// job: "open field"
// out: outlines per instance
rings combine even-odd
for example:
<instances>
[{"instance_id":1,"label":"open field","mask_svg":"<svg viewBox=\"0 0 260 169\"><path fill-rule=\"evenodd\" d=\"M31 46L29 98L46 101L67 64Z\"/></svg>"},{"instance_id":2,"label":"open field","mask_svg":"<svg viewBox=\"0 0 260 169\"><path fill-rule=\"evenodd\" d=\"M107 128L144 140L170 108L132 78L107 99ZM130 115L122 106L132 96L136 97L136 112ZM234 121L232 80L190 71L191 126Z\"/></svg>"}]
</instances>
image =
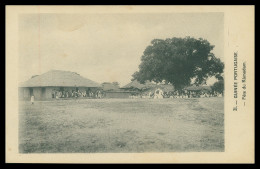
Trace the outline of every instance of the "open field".
<instances>
[{"instance_id":1,"label":"open field","mask_svg":"<svg viewBox=\"0 0 260 169\"><path fill-rule=\"evenodd\" d=\"M44 101L35 102L35 105L31 105L30 102L21 101L19 108L19 151L22 153L74 153L117 152L185 152L210 151L224 151L224 98L195 98L193 99L163 99L159 100L149 99L99 99L66 100Z\"/></svg>"}]
</instances>

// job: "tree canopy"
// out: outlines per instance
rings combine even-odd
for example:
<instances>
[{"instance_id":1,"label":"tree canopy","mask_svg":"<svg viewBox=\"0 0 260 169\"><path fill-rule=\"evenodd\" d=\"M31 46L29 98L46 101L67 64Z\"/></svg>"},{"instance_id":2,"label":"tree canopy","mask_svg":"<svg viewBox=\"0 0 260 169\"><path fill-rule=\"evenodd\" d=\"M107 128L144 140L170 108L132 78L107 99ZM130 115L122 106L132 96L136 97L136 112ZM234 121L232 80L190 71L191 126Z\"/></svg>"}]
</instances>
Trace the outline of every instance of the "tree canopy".
<instances>
[{"instance_id":1,"label":"tree canopy","mask_svg":"<svg viewBox=\"0 0 260 169\"><path fill-rule=\"evenodd\" d=\"M224 81L222 80L220 80L216 82L211 86L213 87L211 87L213 91L215 91L219 93L223 93L224 89Z\"/></svg>"},{"instance_id":2,"label":"tree canopy","mask_svg":"<svg viewBox=\"0 0 260 169\"><path fill-rule=\"evenodd\" d=\"M184 38L168 38L164 40L160 39L156 39L152 40L150 45L145 49L141 58L141 63L139 66L139 70L132 75L134 81L135 79L141 83L143 83L147 80L156 82L160 82L165 81L166 83L170 83L175 86L176 89L180 89L191 84L192 79L195 79L195 84L197 85L205 83L208 77L214 76L219 80L223 79L222 75L224 67L224 63L211 52L213 50L214 46L210 44L207 40L201 38L197 39L189 37Z\"/></svg>"}]
</instances>

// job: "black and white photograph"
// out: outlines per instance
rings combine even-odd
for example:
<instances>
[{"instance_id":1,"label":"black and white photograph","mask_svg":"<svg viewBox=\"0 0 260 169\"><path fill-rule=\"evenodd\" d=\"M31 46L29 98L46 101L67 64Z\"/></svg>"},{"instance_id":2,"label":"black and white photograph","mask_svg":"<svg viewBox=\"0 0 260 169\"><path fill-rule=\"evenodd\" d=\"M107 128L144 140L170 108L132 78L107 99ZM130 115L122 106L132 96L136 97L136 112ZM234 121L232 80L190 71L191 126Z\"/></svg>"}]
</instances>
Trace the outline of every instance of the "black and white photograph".
<instances>
[{"instance_id":1,"label":"black and white photograph","mask_svg":"<svg viewBox=\"0 0 260 169\"><path fill-rule=\"evenodd\" d=\"M225 48L225 12L163 12L159 13L143 12L122 13L114 12L91 12L81 13L76 11L72 13L62 12L43 12L39 6L37 12L25 12L17 14L17 87L18 133L17 140L18 154L55 154L78 153L88 154L125 153L194 153L207 152L225 153L226 149L225 129L226 125L226 118L225 104L233 104L233 100L227 103L226 96L227 90L225 86L227 74Z\"/></svg>"},{"instance_id":2,"label":"black and white photograph","mask_svg":"<svg viewBox=\"0 0 260 169\"><path fill-rule=\"evenodd\" d=\"M19 151L25 153L84 152L88 153L103 152L163 152L208 151L224 151L224 90L223 33L223 13L205 13L199 14L190 13L186 14L91 14L87 15L67 14L26 14L19 16L19 70L21 81L19 88Z\"/></svg>"}]
</instances>

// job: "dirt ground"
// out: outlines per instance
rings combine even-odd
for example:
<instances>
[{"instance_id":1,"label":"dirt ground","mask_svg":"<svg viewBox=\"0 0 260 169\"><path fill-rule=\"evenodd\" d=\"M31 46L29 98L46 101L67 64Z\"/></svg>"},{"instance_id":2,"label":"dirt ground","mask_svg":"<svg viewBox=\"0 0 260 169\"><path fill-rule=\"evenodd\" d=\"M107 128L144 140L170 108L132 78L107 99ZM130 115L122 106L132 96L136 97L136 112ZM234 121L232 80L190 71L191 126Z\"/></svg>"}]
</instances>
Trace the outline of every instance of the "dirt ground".
<instances>
[{"instance_id":1,"label":"dirt ground","mask_svg":"<svg viewBox=\"0 0 260 169\"><path fill-rule=\"evenodd\" d=\"M39 101L32 105L27 101L21 101L19 107L19 149L20 153L82 153L123 152L127 153L136 152L196 152L201 151L205 152L212 151L224 151L224 98L195 98L193 99L95 99Z\"/></svg>"}]
</instances>

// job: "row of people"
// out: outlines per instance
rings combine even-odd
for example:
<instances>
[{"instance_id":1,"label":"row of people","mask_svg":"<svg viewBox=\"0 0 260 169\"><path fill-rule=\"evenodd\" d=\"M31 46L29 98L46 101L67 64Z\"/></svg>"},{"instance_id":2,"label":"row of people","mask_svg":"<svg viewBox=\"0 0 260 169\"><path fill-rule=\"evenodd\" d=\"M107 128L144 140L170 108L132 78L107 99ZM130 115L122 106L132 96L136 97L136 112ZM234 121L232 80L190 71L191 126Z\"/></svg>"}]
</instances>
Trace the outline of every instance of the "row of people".
<instances>
[{"instance_id":1,"label":"row of people","mask_svg":"<svg viewBox=\"0 0 260 169\"><path fill-rule=\"evenodd\" d=\"M153 92L152 92L140 94L135 94L130 96L130 98L163 98L198 98L215 97L223 97L223 93L219 93L214 91L215 92L202 92L204 91L196 92L191 91L185 92L177 92L179 91L171 92L160 92L162 91L156 92L157 91Z\"/></svg>"},{"instance_id":2,"label":"row of people","mask_svg":"<svg viewBox=\"0 0 260 169\"><path fill-rule=\"evenodd\" d=\"M85 91L75 90L69 91L65 90L61 91L62 90L53 90L52 93L52 98L57 98L55 99L63 98L67 98L76 97L74 98L83 97L98 98L102 98L104 94L100 91L91 91L83 90Z\"/></svg>"}]
</instances>

